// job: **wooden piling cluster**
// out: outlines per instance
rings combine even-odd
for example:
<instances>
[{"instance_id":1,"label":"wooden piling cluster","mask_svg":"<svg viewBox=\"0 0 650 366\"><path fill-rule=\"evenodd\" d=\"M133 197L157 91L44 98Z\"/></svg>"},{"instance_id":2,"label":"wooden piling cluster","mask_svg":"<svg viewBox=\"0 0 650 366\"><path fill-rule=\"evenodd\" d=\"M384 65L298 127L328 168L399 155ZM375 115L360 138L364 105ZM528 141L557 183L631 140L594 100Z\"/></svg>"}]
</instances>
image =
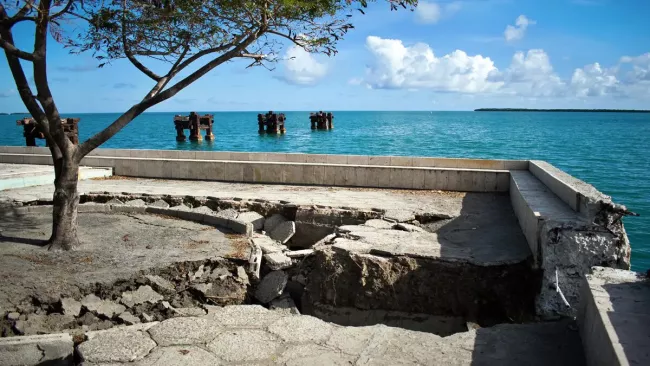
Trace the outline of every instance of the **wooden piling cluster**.
<instances>
[{"instance_id":1,"label":"wooden piling cluster","mask_svg":"<svg viewBox=\"0 0 650 366\"><path fill-rule=\"evenodd\" d=\"M285 126L286 116L282 113L278 114L273 112L274 111L270 111L264 115L258 113L258 132L261 134L265 133L270 134L284 134L286 131Z\"/></svg>"},{"instance_id":2,"label":"wooden piling cluster","mask_svg":"<svg viewBox=\"0 0 650 366\"><path fill-rule=\"evenodd\" d=\"M177 133L176 140L180 142L186 141L186 137L184 133L185 128L189 130L189 141L199 141L203 140L200 131L202 130L206 130L205 135L205 140L211 141L215 139L213 132L213 128L214 118L212 114L199 115L195 112L190 112L189 116L176 115L174 118L174 123Z\"/></svg>"},{"instance_id":3,"label":"wooden piling cluster","mask_svg":"<svg viewBox=\"0 0 650 366\"><path fill-rule=\"evenodd\" d=\"M45 135L40 127L33 118L24 118L15 122L19 126L23 126L23 132L26 142L26 146L36 146L36 139L45 139ZM61 118L61 121L64 132L73 144L79 144L78 135L78 126L79 118ZM48 145L46 139L46 147Z\"/></svg>"},{"instance_id":4,"label":"wooden piling cluster","mask_svg":"<svg viewBox=\"0 0 650 366\"><path fill-rule=\"evenodd\" d=\"M333 129L334 127L333 123L334 115L330 112L326 112L321 111L314 113L310 113L311 129L326 130Z\"/></svg>"}]
</instances>

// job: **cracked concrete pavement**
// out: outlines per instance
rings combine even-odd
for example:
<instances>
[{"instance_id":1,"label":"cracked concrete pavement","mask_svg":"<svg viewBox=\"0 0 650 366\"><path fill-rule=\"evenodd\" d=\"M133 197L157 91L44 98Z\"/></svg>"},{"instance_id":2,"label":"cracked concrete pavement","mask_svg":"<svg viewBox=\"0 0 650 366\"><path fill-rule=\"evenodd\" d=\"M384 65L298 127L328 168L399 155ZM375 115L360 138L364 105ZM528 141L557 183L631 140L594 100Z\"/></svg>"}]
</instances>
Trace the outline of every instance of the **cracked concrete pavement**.
<instances>
[{"instance_id":1,"label":"cracked concrete pavement","mask_svg":"<svg viewBox=\"0 0 650 366\"><path fill-rule=\"evenodd\" d=\"M163 365L332 365L521 365L565 365L578 366L584 364L579 337L571 321L536 324L507 324L460 333L448 337L380 325L360 327L347 327L331 324L310 316L302 315L289 315L269 310L257 305L240 305L242 306L210 307L208 315L201 318L174 318L162 322L87 333L88 340L80 344L77 349L85 365L131 365L140 366Z\"/></svg>"}]
</instances>

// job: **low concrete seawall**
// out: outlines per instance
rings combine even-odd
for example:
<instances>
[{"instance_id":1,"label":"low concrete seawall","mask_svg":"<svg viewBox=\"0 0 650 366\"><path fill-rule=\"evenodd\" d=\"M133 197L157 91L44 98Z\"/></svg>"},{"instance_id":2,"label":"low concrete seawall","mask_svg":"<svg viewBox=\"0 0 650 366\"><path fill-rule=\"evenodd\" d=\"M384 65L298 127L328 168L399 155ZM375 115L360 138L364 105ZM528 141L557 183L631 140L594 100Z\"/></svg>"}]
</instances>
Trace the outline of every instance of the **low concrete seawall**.
<instances>
[{"instance_id":1,"label":"low concrete seawall","mask_svg":"<svg viewBox=\"0 0 650 366\"><path fill-rule=\"evenodd\" d=\"M538 314L544 317L575 315L576 306L580 303L580 281L593 265L606 265L616 268L630 269L630 246L620 218L625 214L625 207L613 203L610 198L589 185L543 161L462 159L415 157L223 152L182 151L172 150L140 150L98 149L82 160L82 165L113 168L115 174L120 176L163 179L207 180L231 182L406 189L417 189L471 192L508 192L514 212L533 255L533 267L540 271L542 278L541 290L537 300ZM0 163L39 164L52 164L48 149L36 147L0 147ZM557 286L561 286L562 294L568 301L569 306L557 290Z\"/></svg>"},{"instance_id":2,"label":"low concrete seawall","mask_svg":"<svg viewBox=\"0 0 650 366\"><path fill-rule=\"evenodd\" d=\"M507 192L509 188L509 174L507 169L527 169L528 161L395 157L331 155L207 152L166 151L158 150L112 150L104 151L100 149L96 154L82 159L82 165L101 167L113 167L115 175L146 178L210 180L233 182L311 185L325 185L359 187L444 190L472 192ZM52 164L49 152L43 148L1 147L0 152L0 162L26 164Z\"/></svg>"}]
</instances>

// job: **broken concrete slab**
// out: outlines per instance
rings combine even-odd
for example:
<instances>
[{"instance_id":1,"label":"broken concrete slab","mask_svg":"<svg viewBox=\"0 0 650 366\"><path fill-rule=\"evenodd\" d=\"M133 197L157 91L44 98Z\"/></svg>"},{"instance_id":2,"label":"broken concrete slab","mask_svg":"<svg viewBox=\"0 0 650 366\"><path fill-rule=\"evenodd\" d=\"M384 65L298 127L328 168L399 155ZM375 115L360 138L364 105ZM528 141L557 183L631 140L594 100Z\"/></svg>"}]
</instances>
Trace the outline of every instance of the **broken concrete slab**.
<instances>
[{"instance_id":1,"label":"broken concrete slab","mask_svg":"<svg viewBox=\"0 0 650 366\"><path fill-rule=\"evenodd\" d=\"M238 214L237 219L244 222L251 223L253 226L254 230L262 230L264 226L265 217L256 212L252 211L243 212Z\"/></svg>"},{"instance_id":2,"label":"broken concrete slab","mask_svg":"<svg viewBox=\"0 0 650 366\"><path fill-rule=\"evenodd\" d=\"M264 225L264 229L268 234L272 231L280 224L287 221L287 219L283 216L279 214L275 214L265 220Z\"/></svg>"},{"instance_id":3,"label":"broken concrete slab","mask_svg":"<svg viewBox=\"0 0 650 366\"><path fill-rule=\"evenodd\" d=\"M90 294L81 299L81 303L83 307L92 312L109 319L117 315L122 313L126 309L125 306L107 300L103 300L93 294Z\"/></svg>"},{"instance_id":4,"label":"broken concrete slab","mask_svg":"<svg viewBox=\"0 0 650 366\"><path fill-rule=\"evenodd\" d=\"M160 293L167 294L173 294L176 290L175 286L172 282L165 279L159 276L155 275L146 275L145 277L154 290Z\"/></svg>"},{"instance_id":5,"label":"broken concrete slab","mask_svg":"<svg viewBox=\"0 0 650 366\"><path fill-rule=\"evenodd\" d=\"M273 271L266 275L262 280L258 286L255 292L255 297L262 303L268 303L282 294L286 285L288 280L288 276L285 272L281 271Z\"/></svg>"},{"instance_id":6,"label":"broken concrete slab","mask_svg":"<svg viewBox=\"0 0 650 366\"><path fill-rule=\"evenodd\" d=\"M425 232L425 230L418 226L410 224L404 223L398 223L395 225L395 229L410 232Z\"/></svg>"},{"instance_id":7,"label":"broken concrete slab","mask_svg":"<svg viewBox=\"0 0 650 366\"><path fill-rule=\"evenodd\" d=\"M162 200L157 200L152 203L148 205L152 207L165 208L169 208L170 206L166 201Z\"/></svg>"},{"instance_id":8,"label":"broken concrete slab","mask_svg":"<svg viewBox=\"0 0 650 366\"><path fill-rule=\"evenodd\" d=\"M293 265L292 259L280 252L265 254L264 258L268 267L272 270L279 270L288 268Z\"/></svg>"},{"instance_id":9,"label":"broken concrete slab","mask_svg":"<svg viewBox=\"0 0 650 366\"><path fill-rule=\"evenodd\" d=\"M105 203L111 205L122 205L125 203L120 200L115 198L112 199Z\"/></svg>"},{"instance_id":10,"label":"broken concrete slab","mask_svg":"<svg viewBox=\"0 0 650 366\"><path fill-rule=\"evenodd\" d=\"M108 330L87 333L88 340L84 342L77 347L78 354L84 362L93 363L132 362L144 358L156 345L147 332L141 327L137 325L135 326L121 327Z\"/></svg>"},{"instance_id":11,"label":"broken concrete slab","mask_svg":"<svg viewBox=\"0 0 650 366\"><path fill-rule=\"evenodd\" d=\"M278 241L282 244L284 244L290 240L296 232L296 226L295 222L291 221L286 221L276 225L269 235L273 239Z\"/></svg>"},{"instance_id":12,"label":"broken concrete slab","mask_svg":"<svg viewBox=\"0 0 650 366\"><path fill-rule=\"evenodd\" d=\"M221 307L217 306L208 306L204 306L208 312L207 318L214 320L217 323L224 327L235 328L264 329L273 322L284 316L280 313L269 310L260 305L237 305Z\"/></svg>"},{"instance_id":13,"label":"broken concrete slab","mask_svg":"<svg viewBox=\"0 0 650 366\"><path fill-rule=\"evenodd\" d=\"M304 250L289 251L285 253L284 253L287 257L292 258L302 258L313 254L316 251L313 249L302 249Z\"/></svg>"},{"instance_id":14,"label":"broken concrete slab","mask_svg":"<svg viewBox=\"0 0 650 366\"><path fill-rule=\"evenodd\" d=\"M17 366L48 365L65 366L74 364L74 345L72 336L66 333L55 334L15 337L0 338L0 364L8 366Z\"/></svg>"},{"instance_id":15,"label":"broken concrete slab","mask_svg":"<svg viewBox=\"0 0 650 366\"><path fill-rule=\"evenodd\" d=\"M60 304L64 315L79 316L81 309L81 303L73 298L63 298L60 300Z\"/></svg>"},{"instance_id":16,"label":"broken concrete slab","mask_svg":"<svg viewBox=\"0 0 650 366\"><path fill-rule=\"evenodd\" d=\"M163 296L156 292L149 285L140 286L136 291L131 291L123 292L120 302L129 308L135 306L133 305L142 304L146 302L153 304L163 300L164 298Z\"/></svg>"},{"instance_id":17,"label":"broken concrete slab","mask_svg":"<svg viewBox=\"0 0 650 366\"><path fill-rule=\"evenodd\" d=\"M372 220L367 220L363 225L379 229L392 229L392 228L395 224L395 223L380 219L370 219Z\"/></svg>"},{"instance_id":18,"label":"broken concrete slab","mask_svg":"<svg viewBox=\"0 0 650 366\"><path fill-rule=\"evenodd\" d=\"M232 209L226 209L224 210L219 211L213 215L215 215L215 216L227 219L236 219L238 215L238 213L236 210Z\"/></svg>"},{"instance_id":19,"label":"broken concrete slab","mask_svg":"<svg viewBox=\"0 0 650 366\"><path fill-rule=\"evenodd\" d=\"M276 241L265 235L253 236L252 240L255 245L259 246L264 254L279 252L281 252L288 249L286 246Z\"/></svg>"},{"instance_id":20,"label":"broken concrete slab","mask_svg":"<svg viewBox=\"0 0 650 366\"><path fill-rule=\"evenodd\" d=\"M193 209L192 208L192 212L201 214L210 215L214 215L215 213L213 210L206 206L200 206Z\"/></svg>"},{"instance_id":21,"label":"broken concrete slab","mask_svg":"<svg viewBox=\"0 0 650 366\"><path fill-rule=\"evenodd\" d=\"M13 328L18 334L25 335L31 335L52 333L67 329L75 323L75 318L71 315L66 315L54 313L48 315L44 314L36 314L32 313L25 318L22 317L14 323Z\"/></svg>"},{"instance_id":22,"label":"broken concrete slab","mask_svg":"<svg viewBox=\"0 0 650 366\"><path fill-rule=\"evenodd\" d=\"M159 346L181 345L204 344L212 340L223 331L222 327L216 321L207 318L189 317L179 317L166 320L155 325L148 330L151 337Z\"/></svg>"},{"instance_id":23,"label":"broken concrete slab","mask_svg":"<svg viewBox=\"0 0 650 366\"><path fill-rule=\"evenodd\" d=\"M331 334L333 329L332 325L312 316L300 315L302 316L290 316L282 318L273 323L269 327L269 332L277 335L285 341L293 343L317 342L323 342L327 340Z\"/></svg>"},{"instance_id":24,"label":"broken concrete slab","mask_svg":"<svg viewBox=\"0 0 650 366\"><path fill-rule=\"evenodd\" d=\"M207 348L226 362L233 363L250 363L258 361L264 361L271 358L276 355L276 350L279 349L280 343L277 337L263 330L247 329L231 330L220 334L211 342L207 344Z\"/></svg>"},{"instance_id":25,"label":"broken concrete slab","mask_svg":"<svg viewBox=\"0 0 650 366\"><path fill-rule=\"evenodd\" d=\"M130 200L125 203L125 205L129 206L133 206L137 207L146 206L146 203L141 199L133 199L135 200Z\"/></svg>"},{"instance_id":26,"label":"broken concrete slab","mask_svg":"<svg viewBox=\"0 0 650 366\"><path fill-rule=\"evenodd\" d=\"M203 309L194 307L190 307L188 308L172 308L172 312L173 310L178 316L189 317L198 317L206 315L207 312Z\"/></svg>"},{"instance_id":27,"label":"broken concrete slab","mask_svg":"<svg viewBox=\"0 0 650 366\"><path fill-rule=\"evenodd\" d=\"M221 364L221 360L211 353L197 346L191 346L186 345L182 346L157 347L144 359L138 362L137 366L170 366L174 365L201 366L213 366Z\"/></svg>"},{"instance_id":28,"label":"broken concrete slab","mask_svg":"<svg viewBox=\"0 0 650 366\"><path fill-rule=\"evenodd\" d=\"M19 320L20 314L21 313L15 312L11 312L7 314L7 319L11 321L14 321Z\"/></svg>"},{"instance_id":29,"label":"broken concrete slab","mask_svg":"<svg viewBox=\"0 0 650 366\"><path fill-rule=\"evenodd\" d=\"M415 220L415 216L413 211L408 210L390 209L385 211L384 218L389 221L400 222L406 222L410 221Z\"/></svg>"},{"instance_id":30,"label":"broken concrete slab","mask_svg":"<svg viewBox=\"0 0 650 366\"><path fill-rule=\"evenodd\" d=\"M128 312L124 312L118 316L118 320L119 318L124 324L131 325L138 324L140 323L140 319Z\"/></svg>"}]
</instances>

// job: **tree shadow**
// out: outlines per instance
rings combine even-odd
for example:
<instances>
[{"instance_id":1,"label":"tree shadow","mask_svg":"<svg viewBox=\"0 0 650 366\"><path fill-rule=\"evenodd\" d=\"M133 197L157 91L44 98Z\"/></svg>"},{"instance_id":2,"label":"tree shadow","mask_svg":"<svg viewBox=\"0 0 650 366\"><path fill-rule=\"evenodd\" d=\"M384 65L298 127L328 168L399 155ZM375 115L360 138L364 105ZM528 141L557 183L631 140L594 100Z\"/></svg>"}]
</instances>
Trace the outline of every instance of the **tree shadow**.
<instances>
[{"instance_id":1,"label":"tree shadow","mask_svg":"<svg viewBox=\"0 0 650 366\"><path fill-rule=\"evenodd\" d=\"M36 217L34 215L24 214L17 210L18 207L11 206L0 208L0 244L10 246L14 244L22 244L43 247L47 244L48 239L30 237L27 233L42 229L44 223L51 225L51 220L50 216ZM38 233L49 238L48 233L42 232Z\"/></svg>"}]
</instances>

